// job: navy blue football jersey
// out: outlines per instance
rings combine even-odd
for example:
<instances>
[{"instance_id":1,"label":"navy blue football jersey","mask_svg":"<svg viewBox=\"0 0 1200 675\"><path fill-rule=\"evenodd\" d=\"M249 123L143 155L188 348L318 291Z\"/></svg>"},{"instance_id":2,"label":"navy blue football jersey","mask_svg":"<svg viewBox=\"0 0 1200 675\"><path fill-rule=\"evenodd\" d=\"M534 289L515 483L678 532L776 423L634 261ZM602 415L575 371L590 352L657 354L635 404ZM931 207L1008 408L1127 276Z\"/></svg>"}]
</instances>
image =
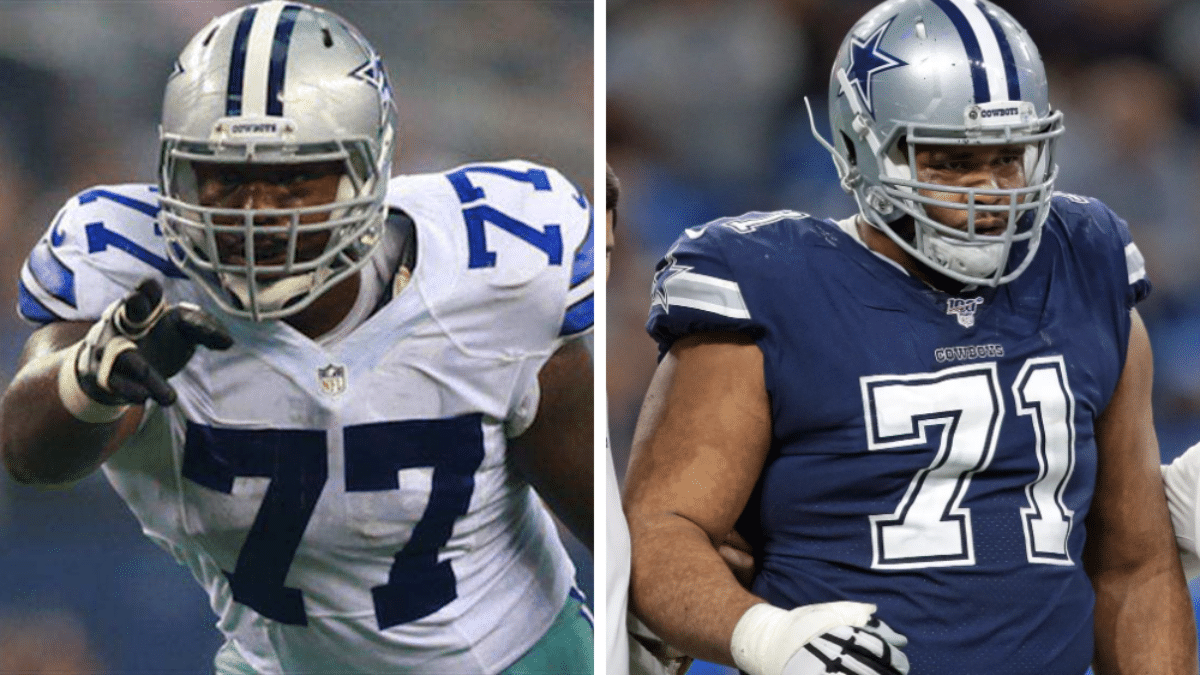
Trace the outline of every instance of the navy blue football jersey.
<instances>
[{"instance_id":1,"label":"navy blue football jersey","mask_svg":"<svg viewBox=\"0 0 1200 675\"><path fill-rule=\"evenodd\" d=\"M931 288L863 245L849 226L795 212L753 213L687 230L659 265L647 328L665 353L676 339L701 331L748 331L762 350L773 423L771 452L745 517L754 529L760 570L752 590L780 608L840 599L876 603L881 618L908 638L912 672L923 675L1084 673L1093 654L1093 591L1081 562L1096 469L1095 422L1110 401L1124 364L1131 323L1130 310L1151 288L1126 224L1100 202L1072 195L1056 195L1032 266L1010 284L949 294Z\"/></svg>"}]
</instances>

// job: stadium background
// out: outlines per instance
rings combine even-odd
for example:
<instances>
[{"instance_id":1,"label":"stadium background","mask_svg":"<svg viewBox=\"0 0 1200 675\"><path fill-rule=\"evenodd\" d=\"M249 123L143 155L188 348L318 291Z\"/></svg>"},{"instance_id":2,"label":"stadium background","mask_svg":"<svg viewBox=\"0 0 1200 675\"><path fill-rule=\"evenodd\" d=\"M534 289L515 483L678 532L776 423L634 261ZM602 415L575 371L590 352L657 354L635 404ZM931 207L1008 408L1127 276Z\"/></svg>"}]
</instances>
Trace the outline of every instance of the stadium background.
<instances>
[{"instance_id":1,"label":"stadium background","mask_svg":"<svg viewBox=\"0 0 1200 675\"><path fill-rule=\"evenodd\" d=\"M683 229L722 216L786 208L840 218L855 211L853 201L839 189L830 156L812 139L802 97L811 97L820 130L828 135L827 88L832 60L845 33L877 0L610 0L607 4L607 156L622 181L621 216L607 306L608 346L615 358L606 361L611 435L617 471L623 473L638 407L655 365L655 348L644 332L653 266ZM1030 30L1046 62L1051 82L1051 103L1065 111L1066 133L1059 146L1060 190L1098 197L1126 219L1146 259L1155 291L1140 307L1154 347L1156 423L1163 460L1168 461L1200 439L1200 198L1200 3L1195 0L996 0ZM693 673L724 672L708 664L697 664ZM1200 597L1200 584L1192 584L1193 598Z\"/></svg>"},{"instance_id":2,"label":"stadium background","mask_svg":"<svg viewBox=\"0 0 1200 675\"><path fill-rule=\"evenodd\" d=\"M211 18L245 3L162 0L52 3L0 2L0 238L0 305L0 383L10 380L19 351L31 329L14 314L19 266L58 208L75 193L97 183L154 182L162 88L177 53ZM400 112L400 139L395 172L406 173L439 170L469 161L523 157L555 166L590 193L593 171L593 2L583 0L550 2L320 2L355 24L381 53L389 69ZM135 520L98 473L67 491L41 491L17 486L0 471L0 635L0 673L208 673L220 640L205 594L185 570L141 535ZM582 583L591 597L591 562L574 543Z\"/></svg>"}]
</instances>

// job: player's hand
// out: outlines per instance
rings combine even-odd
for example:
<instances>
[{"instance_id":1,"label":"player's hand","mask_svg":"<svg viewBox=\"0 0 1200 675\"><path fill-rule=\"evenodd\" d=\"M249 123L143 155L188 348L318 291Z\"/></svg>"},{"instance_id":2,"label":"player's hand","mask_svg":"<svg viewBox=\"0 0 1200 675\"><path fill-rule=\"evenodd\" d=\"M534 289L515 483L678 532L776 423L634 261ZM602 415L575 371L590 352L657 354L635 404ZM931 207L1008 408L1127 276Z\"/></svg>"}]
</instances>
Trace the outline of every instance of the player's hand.
<instances>
[{"instance_id":1,"label":"player's hand","mask_svg":"<svg viewBox=\"0 0 1200 675\"><path fill-rule=\"evenodd\" d=\"M745 588L749 590L753 582L755 571L755 562L753 556L753 549L743 536L735 530L731 530L723 542L718 548L718 553L730 569L736 579Z\"/></svg>"},{"instance_id":2,"label":"player's hand","mask_svg":"<svg viewBox=\"0 0 1200 675\"><path fill-rule=\"evenodd\" d=\"M731 642L731 652L737 666L752 675L821 675L827 673L846 673L852 675L906 675L910 669L907 658L900 650L908 641L873 615L877 609L876 605L860 602L840 601L800 606L788 611L763 603L750 607L736 624Z\"/></svg>"},{"instance_id":3,"label":"player's hand","mask_svg":"<svg viewBox=\"0 0 1200 675\"><path fill-rule=\"evenodd\" d=\"M907 639L893 630L877 618L872 618L864 627L841 626L815 637L801 648L784 666L782 675L821 675L827 673L849 673L855 675L905 675L910 671L907 657L899 650L907 645Z\"/></svg>"},{"instance_id":4,"label":"player's hand","mask_svg":"<svg viewBox=\"0 0 1200 675\"><path fill-rule=\"evenodd\" d=\"M217 320L194 305L183 303L168 305L163 299L162 288L156 279L146 279L126 297L111 304L84 338L76 354L75 370L80 390L97 403L111 406L143 403L151 398L164 407L176 401L176 391L166 380L183 369L198 345L217 350L228 349L234 341Z\"/></svg>"}]
</instances>

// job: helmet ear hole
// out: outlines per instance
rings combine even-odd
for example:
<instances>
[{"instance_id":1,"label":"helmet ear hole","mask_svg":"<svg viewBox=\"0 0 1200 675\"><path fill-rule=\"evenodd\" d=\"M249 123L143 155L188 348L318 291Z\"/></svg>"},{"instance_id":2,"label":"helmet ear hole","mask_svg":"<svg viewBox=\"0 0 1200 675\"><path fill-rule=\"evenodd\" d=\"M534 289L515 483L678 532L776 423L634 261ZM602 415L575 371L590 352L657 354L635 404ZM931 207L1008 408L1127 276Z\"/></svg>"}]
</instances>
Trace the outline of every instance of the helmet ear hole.
<instances>
[{"instance_id":1,"label":"helmet ear hole","mask_svg":"<svg viewBox=\"0 0 1200 675\"><path fill-rule=\"evenodd\" d=\"M848 162L851 166L857 166L856 151L856 147L848 135L843 131L839 131L842 138L843 143L846 150L845 155Z\"/></svg>"}]
</instances>

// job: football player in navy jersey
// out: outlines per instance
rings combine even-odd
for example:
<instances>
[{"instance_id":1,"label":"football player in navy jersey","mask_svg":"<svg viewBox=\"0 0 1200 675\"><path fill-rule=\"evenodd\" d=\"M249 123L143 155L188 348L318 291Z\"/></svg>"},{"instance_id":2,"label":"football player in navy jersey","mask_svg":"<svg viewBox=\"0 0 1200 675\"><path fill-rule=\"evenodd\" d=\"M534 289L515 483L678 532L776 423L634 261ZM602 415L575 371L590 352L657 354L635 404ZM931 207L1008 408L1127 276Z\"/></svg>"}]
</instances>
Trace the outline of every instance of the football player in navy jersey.
<instances>
[{"instance_id":1,"label":"football player in navy jersey","mask_svg":"<svg viewBox=\"0 0 1200 675\"><path fill-rule=\"evenodd\" d=\"M832 70L829 94L832 141L823 140L859 213L839 221L787 210L722 219L686 231L658 265L648 326L663 355L640 414L624 493L632 545L631 606L659 635L696 657L735 665L752 675L825 673L1038 673L1197 672L1195 628L1159 473L1150 397L1152 368L1149 338L1134 306L1151 290L1141 255L1122 220L1096 199L1053 192L1062 115L1051 107L1043 64L1029 36L1010 15L986 0L889 0L865 15L844 39ZM751 590L741 588L715 549L735 525L752 543L758 568Z\"/></svg>"},{"instance_id":2,"label":"football player in navy jersey","mask_svg":"<svg viewBox=\"0 0 1200 675\"><path fill-rule=\"evenodd\" d=\"M213 20L185 47L165 87L158 184L99 185L70 199L31 254L20 275L20 313L43 326L32 335L3 401L2 452L7 470L20 482L41 485L72 483L100 467L151 538L187 567L206 590L226 641L214 661L218 674L329 672L358 673L592 673L591 618L546 505L589 547L592 534L592 372L590 352L580 338L592 329L592 213L581 191L557 171L521 160L469 164L441 173L391 177L396 120L391 88L380 57L357 30L333 13L299 3L273 0L241 7Z\"/></svg>"}]
</instances>

